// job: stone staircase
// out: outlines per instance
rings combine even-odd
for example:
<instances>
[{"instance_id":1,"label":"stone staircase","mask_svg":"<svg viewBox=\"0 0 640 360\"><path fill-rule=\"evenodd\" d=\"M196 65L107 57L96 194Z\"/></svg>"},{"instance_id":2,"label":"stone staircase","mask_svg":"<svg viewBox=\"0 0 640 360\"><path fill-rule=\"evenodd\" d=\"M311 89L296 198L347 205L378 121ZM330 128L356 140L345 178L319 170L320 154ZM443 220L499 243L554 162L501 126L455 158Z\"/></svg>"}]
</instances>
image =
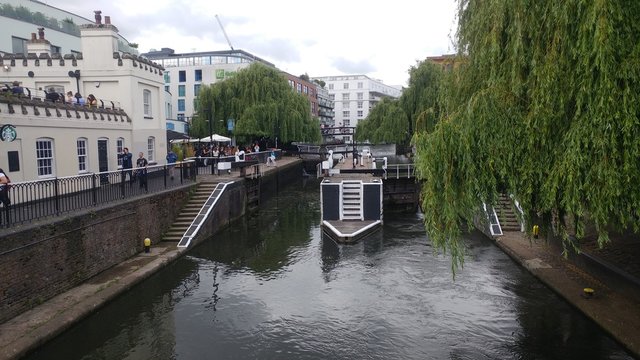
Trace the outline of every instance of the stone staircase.
<instances>
[{"instance_id":1,"label":"stone staircase","mask_svg":"<svg viewBox=\"0 0 640 360\"><path fill-rule=\"evenodd\" d=\"M162 241L171 242L179 242L185 232L189 227L194 219L201 209L204 204L216 187L217 183L213 182L205 182L200 183L195 193L181 211L179 216L175 220L167 232L163 236Z\"/></svg>"},{"instance_id":2,"label":"stone staircase","mask_svg":"<svg viewBox=\"0 0 640 360\"><path fill-rule=\"evenodd\" d=\"M499 197L498 202L495 208L496 214L497 215L503 232L514 231L520 231L521 227L516 215L512 201L509 196L502 194Z\"/></svg>"},{"instance_id":3,"label":"stone staircase","mask_svg":"<svg viewBox=\"0 0 640 360\"><path fill-rule=\"evenodd\" d=\"M362 220L362 185L361 181L345 180L342 183L342 208L343 216L342 220Z\"/></svg>"}]
</instances>

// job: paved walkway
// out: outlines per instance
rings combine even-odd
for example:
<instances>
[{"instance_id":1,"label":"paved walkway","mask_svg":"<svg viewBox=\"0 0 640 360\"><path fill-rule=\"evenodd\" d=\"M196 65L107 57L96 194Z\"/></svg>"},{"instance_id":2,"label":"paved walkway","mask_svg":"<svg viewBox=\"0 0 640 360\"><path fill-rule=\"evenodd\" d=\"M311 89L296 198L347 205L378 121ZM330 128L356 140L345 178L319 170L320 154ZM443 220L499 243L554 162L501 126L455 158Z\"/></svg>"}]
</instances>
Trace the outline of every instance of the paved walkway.
<instances>
[{"instance_id":1,"label":"paved walkway","mask_svg":"<svg viewBox=\"0 0 640 360\"><path fill-rule=\"evenodd\" d=\"M592 271L578 255L571 256L574 260L565 259L561 254L561 249L548 245L541 239L528 239L525 234L518 232L506 232L504 236L498 238L497 245L544 283L598 324L614 338L624 345L635 357L640 357L640 297L637 290L632 287L623 285L617 281L618 274L606 271L600 272ZM595 289L595 295L591 298L585 298L582 291L587 287Z\"/></svg>"}]
</instances>

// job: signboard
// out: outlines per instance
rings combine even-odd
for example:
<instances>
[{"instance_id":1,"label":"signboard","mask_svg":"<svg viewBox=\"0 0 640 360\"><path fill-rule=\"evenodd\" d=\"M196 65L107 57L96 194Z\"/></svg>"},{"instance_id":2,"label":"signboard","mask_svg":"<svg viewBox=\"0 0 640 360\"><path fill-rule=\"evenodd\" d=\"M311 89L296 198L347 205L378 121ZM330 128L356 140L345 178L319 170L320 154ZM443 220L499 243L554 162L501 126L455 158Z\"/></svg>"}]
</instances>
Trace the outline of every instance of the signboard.
<instances>
[{"instance_id":1,"label":"signboard","mask_svg":"<svg viewBox=\"0 0 640 360\"><path fill-rule=\"evenodd\" d=\"M234 130L234 120L233 118L229 118L227 121L227 130L231 132Z\"/></svg>"},{"instance_id":2,"label":"signboard","mask_svg":"<svg viewBox=\"0 0 640 360\"><path fill-rule=\"evenodd\" d=\"M10 124L9 124L2 126L0 129L0 140L7 142L11 142L15 140L17 136L17 132L15 127Z\"/></svg>"},{"instance_id":3,"label":"signboard","mask_svg":"<svg viewBox=\"0 0 640 360\"><path fill-rule=\"evenodd\" d=\"M217 80L221 80L235 76L236 72L237 71L230 71L222 69L216 69L215 72L215 79Z\"/></svg>"}]
</instances>

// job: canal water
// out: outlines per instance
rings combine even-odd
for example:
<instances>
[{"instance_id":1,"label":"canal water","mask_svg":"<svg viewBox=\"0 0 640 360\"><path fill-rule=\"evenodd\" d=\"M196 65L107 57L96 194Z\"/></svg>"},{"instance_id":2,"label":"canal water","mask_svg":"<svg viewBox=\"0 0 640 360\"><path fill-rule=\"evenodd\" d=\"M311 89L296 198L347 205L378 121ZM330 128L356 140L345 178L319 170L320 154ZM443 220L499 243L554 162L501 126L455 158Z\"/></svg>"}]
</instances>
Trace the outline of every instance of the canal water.
<instances>
[{"instance_id":1,"label":"canal water","mask_svg":"<svg viewBox=\"0 0 640 360\"><path fill-rule=\"evenodd\" d=\"M321 235L319 205L319 182L311 180L287 188L262 206L259 212L242 220L193 249L181 258L31 355L30 359L574 359L632 359L624 350L600 329L517 265L490 241L478 233L466 235L468 254L464 269L453 280L448 257L435 254L424 231L421 214L386 214L382 231L354 245L338 245Z\"/></svg>"}]
</instances>

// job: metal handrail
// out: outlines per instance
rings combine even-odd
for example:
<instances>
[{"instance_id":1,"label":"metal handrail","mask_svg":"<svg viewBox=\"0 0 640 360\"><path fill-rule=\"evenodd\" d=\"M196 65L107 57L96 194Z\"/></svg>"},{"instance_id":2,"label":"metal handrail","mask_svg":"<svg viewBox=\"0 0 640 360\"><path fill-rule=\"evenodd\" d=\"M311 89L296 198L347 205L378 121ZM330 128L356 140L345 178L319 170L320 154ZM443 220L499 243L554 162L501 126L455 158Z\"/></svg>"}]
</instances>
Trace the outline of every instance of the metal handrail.
<instances>
[{"instance_id":1,"label":"metal handrail","mask_svg":"<svg viewBox=\"0 0 640 360\"><path fill-rule=\"evenodd\" d=\"M9 227L88 208L128 198L142 196L196 181L196 165L192 160L169 165L156 165L143 168L135 168L93 173L88 173L75 176L55 177L30 181L11 183L9 190L10 206L0 208L0 216L2 216L2 227ZM170 177L177 167L179 171L178 177Z\"/></svg>"}]
</instances>

